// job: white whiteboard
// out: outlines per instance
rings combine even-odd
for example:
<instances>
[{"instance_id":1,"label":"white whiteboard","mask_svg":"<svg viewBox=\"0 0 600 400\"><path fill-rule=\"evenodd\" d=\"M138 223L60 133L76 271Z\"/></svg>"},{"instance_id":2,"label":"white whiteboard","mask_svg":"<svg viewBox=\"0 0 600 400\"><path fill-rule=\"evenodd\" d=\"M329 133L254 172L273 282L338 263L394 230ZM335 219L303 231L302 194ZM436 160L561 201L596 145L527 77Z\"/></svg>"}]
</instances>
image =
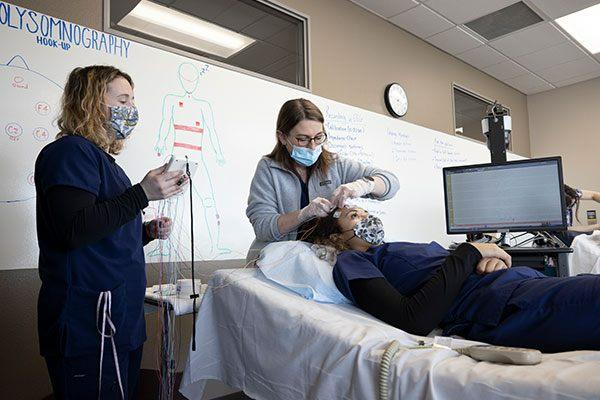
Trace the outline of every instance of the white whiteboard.
<instances>
[{"instance_id":1,"label":"white whiteboard","mask_svg":"<svg viewBox=\"0 0 600 400\"><path fill-rule=\"evenodd\" d=\"M254 235L245 213L249 185L259 158L271 150L275 142L275 121L281 103L292 98L305 97L315 102L325 114L330 150L395 172L399 177L401 188L395 199L383 203L364 201L368 210L383 216L387 240L427 241L436 240L443 244L463 238L446 236L441 170L442 166L489 162L489 152L483 145L313 95L99 32L5 3L0 3L0 99L3 109L0 115L0 215L3 239L0 245L0 269L30 268L38 264L35 222L35 193L32 175L37 154L57 133L55 120L63 85L69 72L75 67L96 64L115 65L131 75L135 83L135 94L141 120L123 152L117 159L134 183L139 181L149 169L159 166L173 147L175 125L203 127L201 171L195 178L195 227L197 259L243 259ZM162 210L176 216L180 222L169 250L152 243L147 250L148 262L156 261L156 255L176 251L188 260L189 238L188 197L167 203L153 204L146 210L145 219L151 218ZM162 147L162 139L170 132L169 136Z\"/></svg>"}]
</instances>

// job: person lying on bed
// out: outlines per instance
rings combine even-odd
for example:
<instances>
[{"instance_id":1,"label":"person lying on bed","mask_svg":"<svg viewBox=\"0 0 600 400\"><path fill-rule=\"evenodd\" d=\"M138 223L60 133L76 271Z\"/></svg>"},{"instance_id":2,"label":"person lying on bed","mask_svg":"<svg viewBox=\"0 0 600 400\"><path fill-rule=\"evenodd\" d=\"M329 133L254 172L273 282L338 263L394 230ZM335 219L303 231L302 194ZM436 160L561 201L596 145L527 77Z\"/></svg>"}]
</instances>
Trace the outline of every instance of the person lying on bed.
<instances>
[{"instance_id":1,"label":"person lying on bed","mask_svg":"<svg viewBox=\"0 0 600 400\"><path fill-rule=\"evenodd\" d=\"M332 272L337 288L349 299L360 308L387 323L412 334L426 335L438 326L444 329L444 335L457 335L470 339L499 345L534 348L546 352L554 352L600 348L600 276L591 275L563 278L549 277L529 267L511 267L511 257L496 244L463 243L451 253L435 242L425 244L402 242L383 243L384 232L381 220L362 209L345 207L335 210L326 217L315 220L314 226L302 240L334 247L339 253Z\"/></svg>"}]
</instances>

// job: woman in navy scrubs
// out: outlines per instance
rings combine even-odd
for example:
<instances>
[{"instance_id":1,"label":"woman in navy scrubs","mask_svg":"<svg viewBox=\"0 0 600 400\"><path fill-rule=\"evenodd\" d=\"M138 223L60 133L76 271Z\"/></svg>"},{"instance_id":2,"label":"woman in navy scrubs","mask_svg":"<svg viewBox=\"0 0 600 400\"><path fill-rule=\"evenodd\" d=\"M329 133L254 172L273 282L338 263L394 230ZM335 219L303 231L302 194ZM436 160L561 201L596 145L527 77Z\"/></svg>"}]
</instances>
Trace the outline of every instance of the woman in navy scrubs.
<instances>
[{"instance_id":1,"label":"woman in navy scrubs","mask_svg":"<svg viewBox=\"0 0 600 400\"><path fill-rule=\"evenodd\" d=\"M359 208L341 208L316 222L310 235L305 240L331 246L340 251L333 272L334 281L340 291L360 308L387 323L413 334L426 335L438 326L444 328L444 335L459 335L470 339L499 345L534 348L547 352L553 352L588 349L600 351L600 276L591 275L563 278L548 277L529 267L511 267L511 257L495 244L463 243L451 254L434 241L428 244L400 242L383 243L384 231L382 221Z\"/></svg>"},{"instance_id":2,"label":"woman in navy scrubs","mask_svg":"<svg viewBox=\"0 0 600 400\"><path fill-rule=\"evenodd\" d=\"M143 303L146 282L143 246L153 239L165 239L171 231L171 221L164 217L142 225L141 212L151 200L159 200L181 193L186 177L174 172L166 172L164 166L150 171L140 183L133 185L112 156L119 153L138 120L138 113L134 103L133 84L130 76L111 66L91 66L74 69L70 74L63 94L57 139L42 149L36 161L35 170L37 232L40 251L39 271L42 282L38 302L38 325L41 355L45 357L55 397L59 399L121 399L135 396L145 334Z\"/></svg>"}]
</instances>

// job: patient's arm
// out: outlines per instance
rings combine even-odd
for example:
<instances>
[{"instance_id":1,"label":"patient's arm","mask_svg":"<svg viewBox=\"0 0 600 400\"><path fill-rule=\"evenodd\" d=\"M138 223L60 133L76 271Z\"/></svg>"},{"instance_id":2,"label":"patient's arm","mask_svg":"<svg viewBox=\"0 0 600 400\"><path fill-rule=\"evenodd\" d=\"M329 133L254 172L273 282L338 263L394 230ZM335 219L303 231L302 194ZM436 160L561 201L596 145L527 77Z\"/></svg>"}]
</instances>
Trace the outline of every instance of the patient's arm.
<instances>
[{"instance_id":1,"label":"patient's arm","mask_svg":"<svg viewBox=\"0 0 600 400\"><path fill-rule=\"evenodd\" d=\"M481 258L481 253L474 247L468 244L462 244L448 257L438 271L428 280L411 296L405 296L401 294L384 278L357 279L350 282L350 290L359 307L374 316L389 324L413 334L426 335L431 331L436 328L452 305L466 278L470 275Z\"/></svg>"},{"instance_id":2,"label":"patient's arm","mask_svg":"<svg viewBox=\"0 0 600 400\"><path fill-rule=\"evenodd\" d=\"M595 230L600 230L600 224L595 224L591 225L587 225L573 226L568 227L568 231L574 232L585 233L590 233L594 231Z\"/></svg>"}]
</instances>

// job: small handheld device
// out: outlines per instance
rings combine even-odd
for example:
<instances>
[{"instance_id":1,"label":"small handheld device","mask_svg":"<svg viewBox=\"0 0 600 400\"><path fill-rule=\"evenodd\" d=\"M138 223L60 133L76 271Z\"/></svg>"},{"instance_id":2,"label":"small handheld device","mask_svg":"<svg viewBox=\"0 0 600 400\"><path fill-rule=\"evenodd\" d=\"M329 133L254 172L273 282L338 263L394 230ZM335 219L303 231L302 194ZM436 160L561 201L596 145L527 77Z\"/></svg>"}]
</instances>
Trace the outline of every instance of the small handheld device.
<instances>
[{"instance_id":1,"label":"small handheld device","mask_svg":"<svg viewBox=\"0 0 600 400\"><path fill-rule=\"evenodd\" d=\"M198 167L198 161L189 160L188 158L177 158L172 154L167 164L166 172L180 171L182 174L186 174L187 170L185 165L189 163L189 170L191 177L193 177Z\"/></svg>"},{"instance_id":2,"label":"small handheld device","mask_svg":"<svg viewBox=\"0 0 600 400\"><path fill-rule=\"evenodd\" d=\"M454 350L456 350L461 354L466 355L478 361L487 361L495 363L500 363L520 365L531 365L540 364L542 357L542 353L538 350L523 348L519 348L488 345L476 345Z\"/></svg>"}]
</instances>

